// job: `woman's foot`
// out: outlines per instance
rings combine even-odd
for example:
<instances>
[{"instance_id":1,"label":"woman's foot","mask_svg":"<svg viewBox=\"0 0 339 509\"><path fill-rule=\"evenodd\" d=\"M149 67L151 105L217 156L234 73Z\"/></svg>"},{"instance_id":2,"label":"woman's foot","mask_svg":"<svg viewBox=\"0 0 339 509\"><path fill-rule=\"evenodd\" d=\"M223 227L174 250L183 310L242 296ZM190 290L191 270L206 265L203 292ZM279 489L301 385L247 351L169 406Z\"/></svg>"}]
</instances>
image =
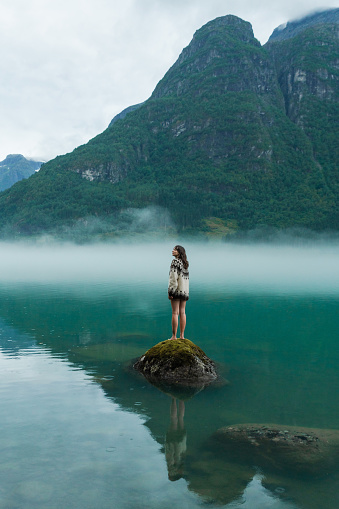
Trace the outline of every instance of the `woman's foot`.
<instances>
[{"instance_id":1,"label":"woman's foot","mask_svg":"<svg viewBox=\"0 0 339 509\"><path fill-rule=\"evenodd\" d=\"M178 339L174 336L173 338L173 335L170 339L169 337L169 340L175 340Z\"/></svg>"}]
</instances>

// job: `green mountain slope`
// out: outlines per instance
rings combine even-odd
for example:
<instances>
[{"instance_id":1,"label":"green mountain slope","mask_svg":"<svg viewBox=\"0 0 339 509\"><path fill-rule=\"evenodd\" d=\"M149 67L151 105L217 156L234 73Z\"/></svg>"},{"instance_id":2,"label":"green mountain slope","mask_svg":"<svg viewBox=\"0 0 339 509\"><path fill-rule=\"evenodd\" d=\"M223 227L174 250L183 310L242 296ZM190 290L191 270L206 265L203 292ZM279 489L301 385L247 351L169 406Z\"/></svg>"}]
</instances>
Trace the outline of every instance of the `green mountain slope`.
<instances>
[{"instance_id":1,"label":"green mountain slope","mask_svg":"<svg viewBox=\"0 0 339 509\"><path fill-rule=\"evenodd\" d=\"M338 65L339 57L338 41L339 37L339 9L336 9L326 23L308 27L303 31L298 31L294 37L284 39L278 43L274 37L265 45L275 61L279 83L284 96L286 113L291 120L306 134L312 145L314 159L324 175L326 186L333 195L335 202L333 212L327 219L328 226L339 228L339 126L339 69ZM319 18L323 22L323 15ZM336 23L330 22L336 20Z\"/></svg>"},{"instance_id":2,"label":"green mountain slope","mask_svg":"<svg viewBox=\"0 0 339 509\"><path fill-rule=\"evenodd\" d=\"M317 24L299 32L297 36L281 41L271 42L264 48L254 37L250 24L234 16L226 16L212 21L196 32L190 44L156 87L150 99L114 121L108 129L85 145L44 165L37 175L0 195L0 213L9 227L28 233L46 230L88 215L109 216L125 207L141 207L152 204L168 207L178 227L185 229L208 229L212 218L219 218L222 224L242 229L252 228L260 224L280 227L301 226L316 228L335 227L337 188L332 181L336 176L338 156L328 155L332 150L337 92L321 102L314 98L318 92L309 87L306 100L295 103L293 88L283 85L290 82L285 72L295 74L296 61L307 62L308 46L301 48L299 38L307 36L311 45L322 48L323 39L328 41L327 52L318 52L313 62L310 52L309 59L317 75L333 58L338 46L331 23L320 31ZM332 134L321 132L329 128Z\"/></svg>"}]
</instances>

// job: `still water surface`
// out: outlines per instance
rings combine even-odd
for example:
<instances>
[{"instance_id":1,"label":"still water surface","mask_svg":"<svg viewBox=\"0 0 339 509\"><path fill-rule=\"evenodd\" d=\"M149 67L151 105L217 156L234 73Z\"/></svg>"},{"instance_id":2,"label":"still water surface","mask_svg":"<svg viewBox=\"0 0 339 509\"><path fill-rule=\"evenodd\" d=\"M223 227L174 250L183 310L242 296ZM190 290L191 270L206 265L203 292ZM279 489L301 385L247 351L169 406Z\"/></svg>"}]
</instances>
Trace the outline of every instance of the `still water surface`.
<instances>
[{"instance_id":1,"label":"still water surface","mask_svg":"<svg viewBox=\"0 0 339 509\"><path fill-rule=\"evenodd\" d=\"M339 245L295 247L279 246L187 245L191 268L191 296L187 306L187 336L219 364L230 385L206 389L179 406L175 416L172 398L130 371L131 360L170 335L170 307L166 293L172 244L150 245L26 247L4 244L1 251L0 302L0 509L121 508L198 508L206 505L231 509L338 509L339 466L310 478L299 471L265 469L245 459L228 458L211 446L210 436L220 427L240 423L268 423L326 429L339 429L338 387L339 276L337 266Z\"/></svg>"}]
</instances>

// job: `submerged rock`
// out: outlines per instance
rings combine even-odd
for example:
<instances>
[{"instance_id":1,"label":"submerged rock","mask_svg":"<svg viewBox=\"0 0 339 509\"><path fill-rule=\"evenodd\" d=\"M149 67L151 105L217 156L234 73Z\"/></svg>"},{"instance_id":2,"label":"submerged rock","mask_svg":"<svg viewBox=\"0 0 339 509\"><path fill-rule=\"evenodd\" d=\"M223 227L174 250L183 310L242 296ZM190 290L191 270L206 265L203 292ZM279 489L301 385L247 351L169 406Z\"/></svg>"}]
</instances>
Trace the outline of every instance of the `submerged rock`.
<instances>
[{"instance_id":1,"label":"submerged rock","mask_svg":"<svg viewBox=\"0 0 339 509\"><path fill-rule=\"evenodd\" d=\"M339 440L339 431L333 430L306 428L272 425L241 424L221 428L212 435L212 439L217 442L218 448L222 447L228 458L232 457L238 461L244 461L248 462L249 458L256 465L266 469L297 471L312 474L325 474L338 464Z\"/></svg>"},{"instance_id":2,"label":"submerged rock","mask_svg":"<svg viewBox=\"0 0 339 509\"><path fill-rule=\"evenodd\" d=\"M135 369L141 373L152 383L157 386L162 385L169 387L176 385L192 389L195 392L199 391L207 384L211 383L217 379L217 374L214 362L196 345L191 341L187 339L176 339L163 341L154 346L138 359L134 366Z\"/></svg>"}]
</instances>

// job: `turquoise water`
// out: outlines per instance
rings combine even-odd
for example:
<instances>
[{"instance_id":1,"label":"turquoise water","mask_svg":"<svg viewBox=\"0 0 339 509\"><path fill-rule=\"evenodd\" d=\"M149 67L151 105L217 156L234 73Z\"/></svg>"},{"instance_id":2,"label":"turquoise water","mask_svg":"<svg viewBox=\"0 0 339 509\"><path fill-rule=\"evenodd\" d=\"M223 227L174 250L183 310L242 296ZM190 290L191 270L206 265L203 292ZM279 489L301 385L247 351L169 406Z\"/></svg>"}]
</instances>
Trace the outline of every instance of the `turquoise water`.
<instances>
[{"instance_id":1,"label":"turquoise water","mask_svg":"<svg viewBox=\"0 0 339 509\"><path fill-rule=\"evenodd\" d=\"M250 457L237 461L212 447L210 437L219 427L242 423L268 423L326 429L339 429L338 386L339 277L337 267L339 245L275 246L252 246L188 244L187 249L191 265L191 298L187 305L187 337L195 342L220 365L223 375L230 383L219 388L207 388L185 403L178 415L171 418L171 398L135 374L130 368L131 362L151 346L170 336L170 307L166 294L171 243L158 244L102 246L33 246L3 245L1 250L0 303L0 508L168 508L175 504L192 509L203 506L254 509L338 509L339 465L310 477L299 471L279 470L253 464ZM170 464L175 440L182 455L176 469Z\"/></svg>"}]
</instances>

